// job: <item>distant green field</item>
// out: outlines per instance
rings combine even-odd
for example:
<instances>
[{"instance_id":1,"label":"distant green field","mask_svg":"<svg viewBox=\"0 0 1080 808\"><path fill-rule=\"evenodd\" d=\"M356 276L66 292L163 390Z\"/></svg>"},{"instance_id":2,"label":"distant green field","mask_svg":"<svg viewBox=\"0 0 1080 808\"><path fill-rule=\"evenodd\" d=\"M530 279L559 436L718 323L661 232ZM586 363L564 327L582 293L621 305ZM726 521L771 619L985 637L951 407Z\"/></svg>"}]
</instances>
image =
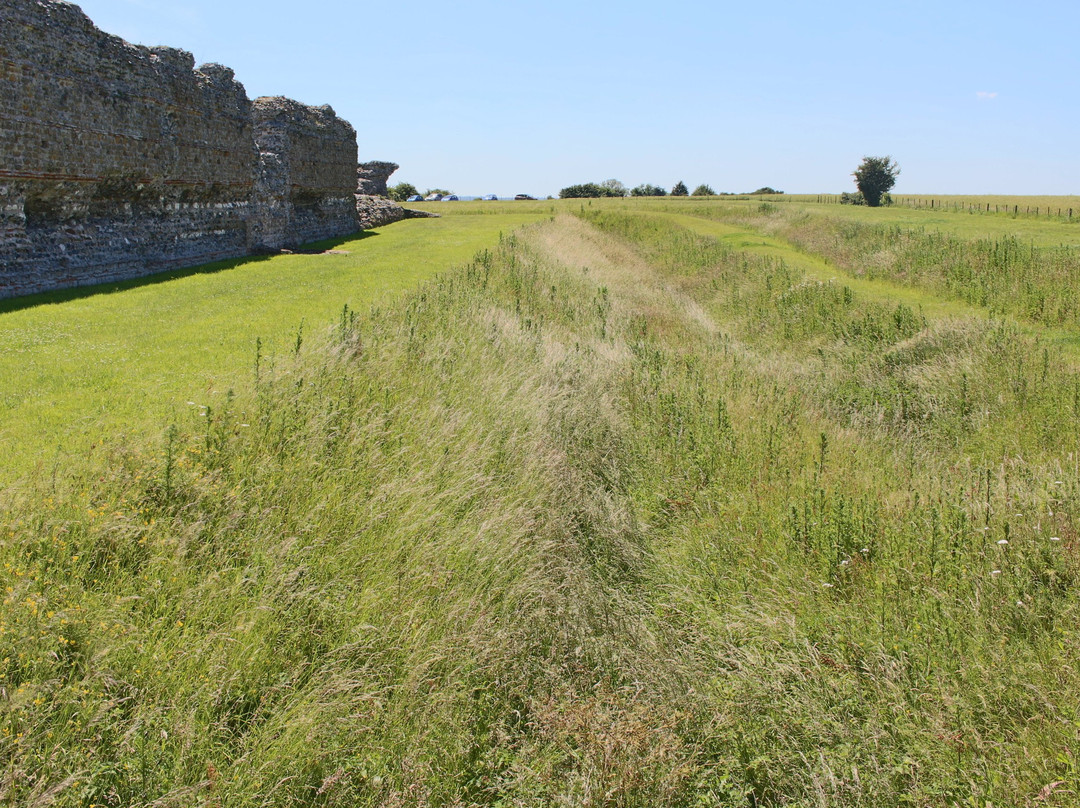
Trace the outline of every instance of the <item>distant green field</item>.
<instances>
[{"instance_id":1,"label":"distant green field","mask_svg":"<svg viewBox=\"0 0 1080 808\"><path fill-rule=\"evenodd\" d=\"M122 435L140 441L159 436L170 421L187 419L201 405L218 405L231 387L242 388L252 377L258 339L265 357L283 354L302 330L309 336L327 329L346 305L360 312L467 260L540 213L518 209L495 218L467 217L409 220L328 245L344 254L309 255L299 254L226 262L192 270L160 274L141 281L93 287L0 302L0 441L4 456L0 468L0 487L34 467L49 471L77 461L94 445Z\"/></svg>"},{"instance_id":2,"label":"distant green field","mask_svg":"<svg viewBox=\"0 0 1080 808\"><path fill-rule=\"evenodd\" d=\"M818 195L788 195L753 197L758 201L792 203L815 210L824 209L831 215L861 219L885 220L906 225L922 224L971 236L1008 233L1043 244L1054 244L1054 238L1060 238L1062 243L1078 243L1080 231L1080 196L896 195L892 206L872 209L861 206L841 205L839 194ZM1060 225L1070 226L1063 230Z\"/></svg>"},{"instance_id":3,"label":"distant green field","mask_svg":"<svg viewBox=\"0 0 1080 808\"><path fill-rule=\"evenodd\" d=\"M1012 213L1015 207L1022 214L1036 215L1036 209L1044 215L1049 208L1055 216L1059 207L1066 216L1069 208L1074 209L1074 215L1080 215L1080 196L1074 195L1059 196L1049 195L959 195L925 194L893 194L894 205L928 208L934 203L934 208L963 211L985 209L989 205L992 213L997 206L999 213ZM836 204L840 201L841 194L785 194L781 195L764 195L760 198L797 202Z\"/></svg>"},{"instance_id":4,"label":"distant green field","mask_svg":"<svg viewBox=\"0 0 1080 808\"><path fill-rule=\"evenodd\" d=\"M909 228L924 228L953 234L969 239L1012 237L1041 246L1080 245L1080 197L939 196L931 197L901 197L906 200L919 200L926 203L920 208L899 204L888 207L871 208L838 204L839 195L785 195L772 196L730 196L673 198L576 199L527 202L493 202L421 203L413 206L449 215L501 215L512 212L534 212L540 215L557 211L573 211L613 207L631 210L658 210L675 211L704 206L720 210L740 210L755 211L763 204L777 204L783 208L846 220L883 223ZM930 198L948 203L946 207L929 207ZM999 206L1000 212L986 214L986 204ZM1037 207L1043 211L1042 215L1025 214L1025 207L1033 211ZM1075 215L1070 222L1065 214L1071 206ZM1048 217L1044 212L1051 205L1055 215ZM1013 216L1011 212L1014 205L1019 207L1019 216ZM1055 213L1059 207L1064 211L1060 219Z\"/></svg>"},{"instance_id":5,"label":"distant green field","mask_svg":"<svg viewBox=\"0 0 1080 808\"><path fill-rule=\"evenodd\" d=\"M624 207L630 209L683 210L706 207L718 211L733 210L755 212L764 204L776 205L782 210L805 212L812 215L847 220L895 225L904 228L922 228L953 234L966 239L1011 237L1041 246L1080 245L1080 198L1073 197L1074 220L1031 216L1019 215L972 213L950 209L913 208L899 205L875 208L816 202L817 196L780 196L771 197L703 197L647 199L563 200L557 203L561 209ZM1038 199L1001 197L1000 199ZM978 197L964 197L971 200L982 199Z\"/></svg>"}]
</instances>

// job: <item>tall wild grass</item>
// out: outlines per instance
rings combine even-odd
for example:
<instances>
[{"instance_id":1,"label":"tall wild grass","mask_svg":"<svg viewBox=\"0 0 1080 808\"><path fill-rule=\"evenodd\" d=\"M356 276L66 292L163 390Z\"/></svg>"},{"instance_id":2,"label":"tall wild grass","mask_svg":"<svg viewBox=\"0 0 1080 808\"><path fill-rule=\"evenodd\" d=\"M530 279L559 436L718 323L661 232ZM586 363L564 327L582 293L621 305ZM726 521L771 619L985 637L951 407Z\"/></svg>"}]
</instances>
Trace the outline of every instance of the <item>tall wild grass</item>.
<instances>
[{"instance_id":1,"label":"tall wild grass","mask_svg":"<svg viewBox=\"0 0 1080 808\"><path fill-rule=\"evenodd\" d=\"M929 320L911 307L864 300L846 287L812 282L781 261L740 252L653 215L621 211L584 212L532 226L396 303L342 316L321 334L298 330L288 353L252 356L251 395L232 396L164 429L158 446L114 443L92 474L38 480L0 516L5 594L0 609L0 799L18 805L678 805L1067 804L1076 794L1078 505L1077 374L1060 356L1005 320Z\"/></svg>"},{"instance_id":2,"label":"tall wild grass","mask_svg":"<svg viewBox=\"0 0 1080 808\"><path fill-rule=\"evenodd\" d=\"M781 237L800 249L822 257L848 272L872 279L882 279L928 291L989 309L992 313L1012 315L1042 325L1076 328L1080 322L1080 249L1070 246L1035 246L1012 236L970 239L923 227L905 227L834 218L802 209L766 203L755 208L699 207L692 211L695 215L737 221Z\"/></svg>"}]
</instances>

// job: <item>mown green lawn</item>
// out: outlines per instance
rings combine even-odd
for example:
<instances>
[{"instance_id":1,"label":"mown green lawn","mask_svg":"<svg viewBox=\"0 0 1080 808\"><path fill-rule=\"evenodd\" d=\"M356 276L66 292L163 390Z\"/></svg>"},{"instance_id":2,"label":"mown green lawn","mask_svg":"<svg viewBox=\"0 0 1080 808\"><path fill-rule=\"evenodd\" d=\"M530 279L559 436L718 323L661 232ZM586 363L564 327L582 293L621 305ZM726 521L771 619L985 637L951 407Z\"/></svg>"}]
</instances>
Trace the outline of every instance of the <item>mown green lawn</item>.
<instances>
[{"instance_id":1,"label":"mown green lawn","mask_svg":"<svg viewBox=\"0 0 1080 808\"><path fill-rule=\"evenodd\" d=\"M160 434L171 421L187 418L194 405L217 405L231 389L253 376L257 340L265 357L273 357L295 344L298 333L324 330L347 306L360 311L469 260L478 250L494 245L500 237L541 214L534 206L533 211L511 210L495 216L462 216L409 220L328 245L346 254L297 254L226 262L123 284L114 284L0 302L0 448L0 486L35 468L48 472L77 462L91 447L123 435L143 440Z\"/></svg>"}]
</instances>

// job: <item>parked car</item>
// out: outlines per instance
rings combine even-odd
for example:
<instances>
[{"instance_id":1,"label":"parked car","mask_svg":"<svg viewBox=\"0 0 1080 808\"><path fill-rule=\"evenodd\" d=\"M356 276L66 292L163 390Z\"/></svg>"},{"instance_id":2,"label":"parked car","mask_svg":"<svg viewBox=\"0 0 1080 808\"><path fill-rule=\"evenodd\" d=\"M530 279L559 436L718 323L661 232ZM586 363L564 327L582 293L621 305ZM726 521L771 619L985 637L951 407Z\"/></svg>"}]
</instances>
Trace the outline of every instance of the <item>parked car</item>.
<instances>
[{"instance_id":1,"label":"parked car","mask_svg":"<svg viewBox=\"0 0 1080 808\"><path fill-rule=\"evenodd\" d=\"M535 200L535 198L527 194L518 194L514 197L515 201L531 200Z\"/></svg>"},{"instance_id":2,"label":"parked car","mask_svg":"<svg viewBox=\"0 0 1080 808\"><path fill-rule=\"evenodd\" d=\"M425 201L440 201L443 199L443 195L439 193L433 193L425 197Z\"/></svg>"},{"instance_id":3,"label":"parked car","mask_svg":"<svg viewBox=\"0 0 1080 808\"><path fill-rule=\"evenodd\" d=\"M454 194L450 194L441 198L441 201L459 201L459 197Z\"/></svg>"},{"instance_id":4,"label":"parked car","mask_svg":"<svg viewBox=\"0 0 1080 808\"><path fill-rule=\"evenodd\" d=\"M481 200L486 201L497 201L498 199L497 195L493 194L488 194L490 195L485 195L480 197Z\"/></svg>"},{"instance_id":5,"label":"parked car","mask_svg":"<svg viewBox=\"0 0 1080 808\"><path fill-rule=\"evenodd\" d=\"M408 202L417 202L424 201L424 196L417 194L409 196L406 200Z\"/></svg>"}]
</instances>

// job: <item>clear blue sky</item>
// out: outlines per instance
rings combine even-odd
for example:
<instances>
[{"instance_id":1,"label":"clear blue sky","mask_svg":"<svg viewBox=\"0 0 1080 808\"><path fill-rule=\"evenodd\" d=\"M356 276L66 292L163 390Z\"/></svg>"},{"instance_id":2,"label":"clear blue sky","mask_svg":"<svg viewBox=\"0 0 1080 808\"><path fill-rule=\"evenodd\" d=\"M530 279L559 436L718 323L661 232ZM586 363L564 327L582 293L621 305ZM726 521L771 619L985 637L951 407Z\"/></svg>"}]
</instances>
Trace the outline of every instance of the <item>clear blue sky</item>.
<instances>
[{"instance_id":1,"label":"clear blue sky","mask_svg":"<svg viewBox=\"0 0 1080 808\"><path fill-rule=\"evenodd\" d=\"M1080 190L1080 3L952 0L877 2L558 0L519 3L514 0L328 0L308 3L242 0L83 0L78 3L100 28L146 46L164 44L191 50L198 62L217 61L232 67L250 95L286 95L309 104L330 104L357 128L360 160L387 159L402 165L391 181L410 181L421 189L444 186L460 194L555 194L567 184L616 178L627 184L709 183L716 191L749 191L766 184L793 193L853 191L851 172L863 155L891 154L903 168L895 193L1079 194Z\"/></svg>"}]
</instances>

